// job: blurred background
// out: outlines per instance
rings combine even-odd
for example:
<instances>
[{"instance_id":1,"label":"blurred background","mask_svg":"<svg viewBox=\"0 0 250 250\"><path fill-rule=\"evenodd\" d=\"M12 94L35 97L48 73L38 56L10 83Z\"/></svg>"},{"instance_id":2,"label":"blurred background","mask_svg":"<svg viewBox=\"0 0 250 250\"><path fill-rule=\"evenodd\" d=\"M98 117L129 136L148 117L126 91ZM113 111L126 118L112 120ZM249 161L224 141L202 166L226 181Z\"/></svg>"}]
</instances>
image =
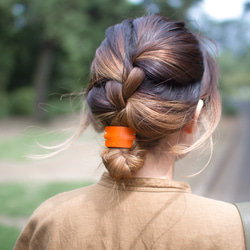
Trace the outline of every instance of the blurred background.
<instances>
[{"instance_id":1,"label":"blurred background","mask_svg":"<svg viewBox=\"0 0 250 250\"><path fill-rule=\"evenodd\" d=\"M58 156L46 160L32 161L25 158L26 153L45 154L35 142L47 145L55 145L70 137L77 129L80 123L83 98L81 94L88 82L89 67L95 51L105 36L106 28L127 18L136 17L149 13L160 13L172 19L187 21L187 25L194 31L207 36L216 43L221 74L219 84L223 105L223 116L214 139L215 143L213 155L209 165L200 175L184 179L182 177L196 173L208 162L211 154L209 148L201 152L197 152L178 162L176 169L176 179L189 182L194 193L229 202L250 201L250 158L250 25L250 1L244 0L118 0L70 0L51 0L47 1L37 0L0 0L0 249L13 249L15 240L34 209L43 201L56 193L90 184L97 181L104 169L101 163L100 153L103 146L103 137L88 129L80 139L66 151ZM212 49L216 48L211 42Z\"/></svg>"}]
</instances>

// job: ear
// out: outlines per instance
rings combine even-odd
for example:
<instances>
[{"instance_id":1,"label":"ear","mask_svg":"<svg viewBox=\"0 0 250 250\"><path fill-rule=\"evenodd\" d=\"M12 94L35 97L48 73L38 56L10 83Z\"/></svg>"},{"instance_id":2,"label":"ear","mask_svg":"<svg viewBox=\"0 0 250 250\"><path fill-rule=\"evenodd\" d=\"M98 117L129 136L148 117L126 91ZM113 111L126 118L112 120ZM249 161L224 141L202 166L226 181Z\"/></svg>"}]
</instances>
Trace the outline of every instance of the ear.
<instances>
[{"instance_id":1,"label":"ear","mask_svg":"<svg viewBox=\"0 0 250 250\"><path fill-rule=\"evenodd\" d=\"M188 123L182 130L182 131L187 133L189 134L193 134L196 128L198 119L202 108L203 106L203 101L200 99L198 102L195 112L190 122L188 122Z\"/></svg>"}]
</instances>

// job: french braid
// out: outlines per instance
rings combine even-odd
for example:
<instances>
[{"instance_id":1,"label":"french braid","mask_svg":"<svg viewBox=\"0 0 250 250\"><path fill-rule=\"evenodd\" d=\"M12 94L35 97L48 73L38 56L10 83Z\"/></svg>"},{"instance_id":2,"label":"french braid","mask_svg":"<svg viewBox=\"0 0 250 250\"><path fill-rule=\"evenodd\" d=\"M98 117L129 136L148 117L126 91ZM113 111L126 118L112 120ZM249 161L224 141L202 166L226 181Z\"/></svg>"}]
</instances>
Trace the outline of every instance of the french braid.
<instances>
[{"instance_id":1,"label":"french braid","mask_svg":"<svg viewBox=\"0 0 250 250\"><path fill-rule=\"evenodd\" d=\"M172 21L158 15L153 15L134 19L125 20L120 24L110 27L106 32L106 38L97 50L91 68L90 84L87 90L87 102L90 108L89 116L93 124L98 131L103 130L105 126L126 126L132 128L136 133L136 138L131 149L105 148L102 153L103 162L112 177L118 180L131 177L133 173L143 166L146 152L157 147L162 138L168 138L179 131L192 119L198 100L203 99L205 106L200 115L205 122L206 132L192 147L177 152L174 146L166 150L180 154L185 153L198 146L204 141L211 136L220 118L220 102L217 87L217 65L213 59L208 53L199 38L186 29L184 23Z\"/></svg>"}]
</instances>

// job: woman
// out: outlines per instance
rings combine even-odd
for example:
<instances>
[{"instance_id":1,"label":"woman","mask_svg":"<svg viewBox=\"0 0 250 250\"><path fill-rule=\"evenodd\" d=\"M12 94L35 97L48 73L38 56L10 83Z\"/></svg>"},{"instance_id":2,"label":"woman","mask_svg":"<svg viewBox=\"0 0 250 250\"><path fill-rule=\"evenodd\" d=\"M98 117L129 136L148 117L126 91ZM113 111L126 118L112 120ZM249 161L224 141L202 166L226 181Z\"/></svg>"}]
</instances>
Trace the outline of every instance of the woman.
<instances>
[{"instance_id":1,"label":"woman","mask_svg":"<svg viewBox=\"0 0 250 250\"><path fill-rule=\"evenodd\" d=\"M15 249L228 249L245 249L244 236L240 216L234 205L193 195L187 183L173 181L174 161L200 146L203 142L210 138L219 121L221 108L217 87L218 72L217 65L212 57L207 51L200 38L189 31L182 22L176 22L157 15L151 15L135 19L126 20L119 24L109 28L106 32L106 38L98 49L91 67L91 77L86 97L89 109L85 126L91 123L97 131L105 131L106 147L102 153L103 162L108 171L97 184L55 196L44 203L36 210L16 243ZM201 133L202 126L206 129Z\"/></svg>"}]
</instances>

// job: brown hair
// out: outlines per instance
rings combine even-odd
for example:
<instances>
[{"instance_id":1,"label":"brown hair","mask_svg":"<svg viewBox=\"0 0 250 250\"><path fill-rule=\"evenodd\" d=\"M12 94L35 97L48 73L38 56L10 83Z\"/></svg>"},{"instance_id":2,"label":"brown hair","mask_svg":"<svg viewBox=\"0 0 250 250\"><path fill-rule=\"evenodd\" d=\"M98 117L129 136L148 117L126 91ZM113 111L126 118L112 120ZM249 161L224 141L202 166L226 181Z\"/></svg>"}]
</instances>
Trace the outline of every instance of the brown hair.
<instances>
[{"instance_id":1,"label":"brown hair","mask_svg":"<svg viewBox=\"0 0 250 250\"><path fill-rule=\"evenodd\" d=\"M183 22L173 21L158 15L150 15L139 18L126 20L121 23L107 29L105 39L97 50L92 64L90 81L87 91L87 102L90 108L87 119L91 121L97 131L102 131L107 125L128 126L136 132L136 138L131 149L107 148L102 152L102 159L111 176L117 179L132 177L133 172L143 167L146 152L156 147L162 138L167 138L181 130L192 118L199 100L202 99L204 103L200 118L205 128L205 133L190 148L173 147L169 150L178 154L184 154L199 146L203 142L211 136L219 121L221 108L219 95L217 90L218 70L216 63L203 44L202 39L188 31Z\"/></svg>"}]
</instances>

